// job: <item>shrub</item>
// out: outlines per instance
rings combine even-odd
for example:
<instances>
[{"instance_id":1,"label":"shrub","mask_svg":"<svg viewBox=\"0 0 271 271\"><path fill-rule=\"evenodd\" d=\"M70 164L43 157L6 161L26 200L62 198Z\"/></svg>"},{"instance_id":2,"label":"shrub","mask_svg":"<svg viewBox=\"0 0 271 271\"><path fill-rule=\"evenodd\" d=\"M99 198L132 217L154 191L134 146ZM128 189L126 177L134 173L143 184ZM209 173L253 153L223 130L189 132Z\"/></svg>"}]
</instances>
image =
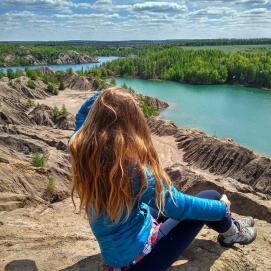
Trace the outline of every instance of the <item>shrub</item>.
<instances>
[{"instance_id":1,"label":"shrub","mask_svg":"<svg viewBox=\"0 0 271 271\"><path fill-rule=\"evenodd\" d=\"M66 69L66 73L69 75L72 75L73 73L73 69L71 67Z\"/></svg>"},{"instance_id":2,"label":"shrub","mask_svg":"<svg viewBox=\"0 0 271 271\"><path fill-rule=\"evenodd\" d=\"M130 87L129 86L128 91L131 93L135 93L135 90Z\"/></svg>"},{"instance_id":3,"label":"shrub","mask_svg":"<svg viewBox=\"0 0 271 271\"><path fill-rule=\"evenodd\" d=\"M26 103L26 106L29 108L33 107L35 104L33 100L29 98L28 99Z\"/></svg>"},{"instance_id":4,"label":"shrub","mask_svg":"<svg viewBox=\"0 0 271 271\"><path fill-rule=\"evenodd\" d=\"M15 78L15 74L13 70L12 69L8 69L7 72L7 76L10 80Z\"/></svg>"},{"instance_id":5,"label":"shrub","mask_svg":"<svg viewBox=\"0 0 271 271\"><path fill-rule=\"evenodd\" d=\"M38 77L38 72L35 70L31 70L27 69L25 70L27 77L28 77L32 80L34 80L35 81Z\"/></svg>"},{"instance_id":6,"label":"shrub","mask_svg":"<svg viewBox=\"0 0 271 271\"><path fill-rule=\"evenodd\" d=\"M127 89L128 89L128 87L126 83L125 82L122 86L122 88Z\"/></svg>"},{"instance_id":7,"label":"shrub","mask_svg":"<svg viewBox=\"0 0 271 271\"><path fill-rule=\"evenodd\" d=\"M15 84L14 80L10 80L8 84L10 85L8 86L14 87L15 85Z\"/></svg>"},{"instance_id":8,"label":"shrub","mask_svg":"<svg viewBox=\"0 0 271 271\"><path fill-rule=\"evenodd\" d=\"M33 152L32 155L32 164L36 167L40 168L44 168L45 166L45 159L43 154L40 154L36 152Z\"/></svg>"},{"instance_id":9,"label":"shrub","mask_svg":"<svg viewBox=\"0 0 271 271\"><path fill-rule=\"evenodd\" d=\"M52 176L49 176L48 179L48 189L51 194L56 194L57 192L57 187L56 178Z\"/></svg>"},{"instance_id":10,"label":"shrub","mask_svg":"<svg viewBox=\"0 0 271 271\"><path fill-rule=\"evenodd\" d=\"M30 79L29 81L28 79L27 85L29 88L34 89L35 89L36 86L35 85L34 81Z\"/></svg>"},{"instance_id":11,"label":"shrub","mask_svg":"<svg viewBox=\"0 0 271 271\"><path fill-rule=\"evenodd\" d=\"M47 89L48 92L53 93L54 89L54 86L52 84L48 84Z\"/></svg>"},{"instance_id":12,"label":"shrub","mask_svg":"<svg viewBox=\"0 0 271 271\"><path fill-rule=\"evenodd\" d=\"M0 79L4 77L5 75L5 74L1 68L0 70Z\"/></svg>"},{"instance_id":13,"label":"shrub","mask_svg":"<svg viewBox=\"0 0 271 271\"><path fill-rule=\"evenodd\" d=\"M15 76L15 78L17 78L24 75L24 72L22 70L16 69Z\"/></svg>"},{"instance_id":14,"label":"shrub","mask_svg":"<svg viewBox=\"0 0 271 271\"><path fill-rule=\"evenodd\" d=\"M59 109L56 105L53 110L53 115L55 118L60 116L65 118L66 120L67 118L69 113L65 105L63 104L61 109Z\"/></svg>"},{"instance_id":15,"label":"shrub","mask_svg":"<svg viewBox=\"0 0 271 271\"><path fill-rule=\"evenodd\" d=\"M55 95L58 95L59 94L59 90L55 88L54 89L52 93Z\"/></svg>"},{"instance_id":16,"label":"shrub","mask_svg":"<svg viewBox=\"0 0 271 271\"><path fill-rule=\"evenodd\" d=\"M115 86L117 83L115 78L112 78L110 82L110 84Z\"/></svg>"},{"instance_id":17,"label":"shrub","mask_svg":"<svg viewBox=\"0 0 271 271\"><path fill-rule=\"evenodd\" d=\"M63 116L66 120L68 116L68 112L66 107L63 103L61 111L61 116Z\"/></svg>"},{"instance_id":18,"label":"shrub","mask_svg":"<svg viewBox=\"0 0 271 271\"><path fill-rule=\"evenodd\" d=\"M53 117L58 117L60 115L60 111L57 106L54 106L53 113Z\"/></svg>"},{"instance_id":19,"label":"shrub","mask_svg":"<svg viewBox=\"0 0 271 271\"><path fill-rule=\"evenodd\" d=\"M64 82L62 81L60 81L59 88L59 90L64 90L65 89L64 84Z\"/></svg>"},{"instance_id":20,"label":"shrub","mask_svg":"<svg viewBox=\"0 0 271 271\"><path fill-rule=\"evenodd\" d=\"M146 97L145 97L141 100L140 105L140 107L143 113L146 118L153 116L157 116L158 114L158 109L154 106L149 104L148 102L148 98Z\"/></svg>"},{"instance_id":21,"label":"shrub","mask_svg":"<svg viewBox=\"0 0 271 271\"><path fill-rule=\"evenodd\" d=\"M106 84L105 81L99 78L95 78L94 81L93 86L95 90L102 90L106 88Z\"/></svg>"}]
</instances>

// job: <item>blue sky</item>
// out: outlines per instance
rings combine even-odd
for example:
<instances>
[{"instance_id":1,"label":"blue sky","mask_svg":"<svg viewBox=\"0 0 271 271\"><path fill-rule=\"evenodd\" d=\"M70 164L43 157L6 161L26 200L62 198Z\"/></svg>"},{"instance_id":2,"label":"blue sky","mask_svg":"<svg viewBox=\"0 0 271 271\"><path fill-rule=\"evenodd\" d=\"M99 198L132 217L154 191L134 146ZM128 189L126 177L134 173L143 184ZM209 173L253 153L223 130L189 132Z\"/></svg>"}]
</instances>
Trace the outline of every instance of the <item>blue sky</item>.
<instances>
[{"instance_id":1,"label":"blue sky","mask_svg":"<svg viewBox=\"0 0 271 271\"><path fill-rule=\"evenodd\" d=\"M83 0L0 0L0 40L111 40L156 39L235 38L246 38L271 37L271 0L188 0L166 1L104 0L91 1Z\"/></svg>"}]
</instances>

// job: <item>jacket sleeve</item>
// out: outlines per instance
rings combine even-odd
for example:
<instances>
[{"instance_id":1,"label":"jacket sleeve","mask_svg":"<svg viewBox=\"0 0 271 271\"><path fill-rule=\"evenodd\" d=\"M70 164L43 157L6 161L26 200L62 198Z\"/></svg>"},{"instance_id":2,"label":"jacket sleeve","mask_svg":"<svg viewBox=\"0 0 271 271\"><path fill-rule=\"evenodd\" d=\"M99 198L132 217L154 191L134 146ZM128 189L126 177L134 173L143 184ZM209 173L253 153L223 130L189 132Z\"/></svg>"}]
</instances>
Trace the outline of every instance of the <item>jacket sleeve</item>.
<instances>
[{"instance_id":1,"label":"jacket sleeve","mask_svg":"<svg viewBox=\"0 0 271 271\"><path fill-rule=\"evenodd\" d=\"M193 220L212 221L217 221L221 220L226 216L227 208L226 204L224 202L217 200L205 199L185 194L178 191L172 184L172 198L167 188L165 186L165 214L170 217L176 220L182 220L189 219ZM155 184L156 180L150 168L146 168L146 172L148 184L148 186L144 192L140 200L145 203L152 207L157 208L155 204Z\"/></svg>"},{"instance_id":2,"label":"jacket sleeve","mask_svg":"<svg viewBox=\"0 0 271 271\"><path fill-rule=\"evenodd\" d=\"M95 94L86 99L84 103L81 106L79 110L76 114L75 119L75 128L73 134L70 136L69 141L71 140L71 139L82 126L88 114L89 110L91 106L99 95L102 93L97 91Z\"/></svg>"}]
</instances>

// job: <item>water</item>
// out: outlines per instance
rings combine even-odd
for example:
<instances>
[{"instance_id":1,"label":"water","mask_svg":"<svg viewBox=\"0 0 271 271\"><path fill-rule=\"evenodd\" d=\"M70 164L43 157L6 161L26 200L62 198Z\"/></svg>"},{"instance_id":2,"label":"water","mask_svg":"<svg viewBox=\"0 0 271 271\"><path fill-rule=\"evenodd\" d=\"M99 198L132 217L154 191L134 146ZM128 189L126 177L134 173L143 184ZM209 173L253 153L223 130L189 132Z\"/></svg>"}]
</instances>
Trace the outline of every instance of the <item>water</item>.
<instances>
[{"instance_id":1,"label":"water","mask_svg":"<svg viewBox=\"0 0 271 271\"><path fill-rule=\"evenodd\" d=\"M271 91L267 91L255 88L250 88L233 85L214 85L210 86L200 85L190 85L167 81L157 81L136 79L118 78L116 84L121 85L124 83L143 94L156 97L169 103L170 107L161 113L162 118L173 120L178 126L199 128L211 135L221 138L227 137L232 138L237 142L258 152L267 155L271 157Z\"/></svg>"},{"instance_id":2,"label":"water","mask_svg":"<svg viewBox=\"0 0 271 271\"><path fill-rule=\"evenodd\" d=\"M4 68L0 68L1 69L6 73L7 69L11 69L15 71L17 70L15 69L24 70L25 68L32 69L37 69L46 66L53 68L54 70L65 71L69 68L71 68L75 71L84 70L88 70L98 66L106 62L111 61L120 57L115 56L109 56L107 57L98 57L98 59L99 63L95 63L77 64L62 64L64 65L56 64L41 65L29 66L16 66Z\"/></svg>"}]
</instances>

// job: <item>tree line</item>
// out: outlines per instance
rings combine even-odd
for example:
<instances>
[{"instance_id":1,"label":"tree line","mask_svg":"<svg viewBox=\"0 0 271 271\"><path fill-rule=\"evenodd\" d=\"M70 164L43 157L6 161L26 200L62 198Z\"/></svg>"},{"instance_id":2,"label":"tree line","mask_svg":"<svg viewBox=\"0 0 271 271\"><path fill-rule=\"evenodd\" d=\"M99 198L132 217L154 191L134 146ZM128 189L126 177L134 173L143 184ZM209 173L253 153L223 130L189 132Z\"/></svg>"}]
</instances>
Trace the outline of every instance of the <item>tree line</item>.
<instances>
[{"instance_id":1,"label":"tree line","mask_svg":"<svg viewBox=\"0 0 271 271\"><path fill-rule=\"evenodd\" d=\"M204 49L190 50L177 47L160 48L155 46L142 51L137 55L132 57L122 58L104 64L105 69L119 76L127 76L138 77L144 79L156 79L171 80L179 82L195 84L215 84L232 83L267 88L271 88L271 52L267 50L265 51L239 52L226 52L216 49Z\"/></svg>"}]
</instances>

